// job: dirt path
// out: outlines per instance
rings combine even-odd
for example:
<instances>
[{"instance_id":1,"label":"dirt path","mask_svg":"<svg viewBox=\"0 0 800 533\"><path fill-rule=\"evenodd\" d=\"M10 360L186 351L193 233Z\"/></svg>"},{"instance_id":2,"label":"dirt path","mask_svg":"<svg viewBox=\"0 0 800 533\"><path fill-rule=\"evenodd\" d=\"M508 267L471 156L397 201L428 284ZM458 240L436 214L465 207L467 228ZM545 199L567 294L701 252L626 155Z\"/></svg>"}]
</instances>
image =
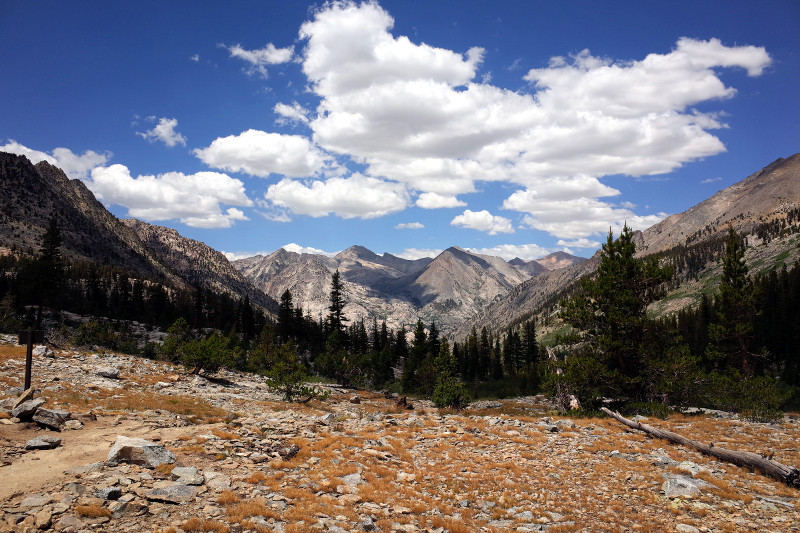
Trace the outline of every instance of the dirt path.
<instances>
[{"instance_id":1,"label":"dirt path","mask_svg":"<svg viewBox=\"0 0 800 533\"><path fill-rule=\"evenodd\" d=\"M60 433L39 431L20 425L0 425L0 437L22 447L27 441L44 434L62 437L62 445L52 450L42 450L29 452L14 460L12 464L0 467L0 501L18 493L30 494L65 477L65 472L79 466L106 460L109 451L118 435L136 436L150 440L169 440L181 435L192 435L207 431L208 426L196 426L172 428L153 428L142 424L138 421L122 420L117 426L112 425L113 417L99 417L97 421L87 423L82 430L66 430Z\"/></svg>"}]
</instances>

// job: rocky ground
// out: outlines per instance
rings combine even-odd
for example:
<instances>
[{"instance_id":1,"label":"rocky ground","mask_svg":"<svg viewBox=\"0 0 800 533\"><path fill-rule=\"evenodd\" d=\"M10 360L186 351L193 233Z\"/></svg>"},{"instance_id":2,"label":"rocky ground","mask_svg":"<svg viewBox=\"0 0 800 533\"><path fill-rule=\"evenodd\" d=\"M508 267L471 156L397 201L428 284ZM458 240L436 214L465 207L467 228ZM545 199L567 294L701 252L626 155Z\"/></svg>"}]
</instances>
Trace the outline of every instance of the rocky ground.
<instances>
[{"instance_id":1,"label":"rocky ground","mask_svg":"<svg viewBox=\"0 0 800 533\"><path fill-rule=\"evenodd\" d=\"M46 400L27 421L11 417L11 409L21 393L25 351L6 336L0 346L0 504L0 531L248 532L361 531L399 532L664 531L800 531L800 493L771 479L634 432L609 419L567 419L549 414L542 398L479 403L462 412L441 411L418 401L410 411L379 394L333 389L326 400L305 405L283 403L261 377L224 371L210 379L189 375L179 367L124 355L62 351L36 356L33 369L34 399ZM755 424L729 416L675 415L664 421L651 418L648 423L729 448L774 454L775 461L800 466L800 420L789 415L779 424ZM144 449L119 445L146 439ZM53 449L25 449L39 436L39 444Z\"/></svg>"}]
</instances>

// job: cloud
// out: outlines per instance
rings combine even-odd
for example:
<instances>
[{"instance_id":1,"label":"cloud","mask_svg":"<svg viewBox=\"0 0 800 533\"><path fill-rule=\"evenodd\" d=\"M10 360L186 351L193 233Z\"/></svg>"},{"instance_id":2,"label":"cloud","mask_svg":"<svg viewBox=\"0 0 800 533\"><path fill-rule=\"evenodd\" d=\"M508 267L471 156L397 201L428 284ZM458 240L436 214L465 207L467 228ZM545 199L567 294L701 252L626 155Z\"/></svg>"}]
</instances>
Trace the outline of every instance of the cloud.
<instances>
[{"instance_id":1,"label":"cloud","mask_svg":"<svg viewBox=\"0 0 800 533\"><path fill-rule=\"evenodd\" d=\"M585 238L575 239L577 240L567 241L562 239L557 241L557 245L570 248L581 248L588 249L599 248L602 242L590 240Z\"/></svg>"},{"instance_id":2,"label":"cloud","mask_svg":"<svg viewBox=\"0 0 800 533\"><path fill-rule=\"evenodd\" d=\"M194 62L198 62L200 61L200 57L199 54L192 54L194 55L190 56L190 60Z\"/></svg>"},{"instance_id":3,"label":"cloud","mask_svg":"<svg viewBox=\"0 0 800 533\"><path fill-rule=\"evenodd\" d=\"M440 249L428 249L410 248L405 250L401 253L395 255L398 257L409 260L415 260L425 258L434 258L439 255L444 251Z\"/></svg>"},{"instance_id":4,"label":"cloud","mask_svg":"<svg viewBox=\"0 0 800 533\"><path fill-rule=\"evenodd\" d=\"M412 222L410 223L401 223L394 226L395 229L409 229L413 230L420 229L424 229L425 227L422 223L416 222Z\"/></svg>"},{"instance_id":5,"label":"cloud","mask_svg":"<svg viewBox=\"0 0 800 533\"><path fill-rule=\"evenodd\" d=\"M294 243L290 243L281 247L284 249L284 250L301 254L305 253L307 254L322 255L332 257L340 252L327 252L323 250L311 247L305 247Z\"/></svg>"},{"instance_id":6,"label":"cloud","mask_svg":"<svg viewBox=\"0 0 800 533\"><path fill-rule=\"evenodd\" d=\"M420 194L416 202L417 207L428 209L445 208L462 207L467 205L466 203L459 200L454 196L444 195L431 192L426 192Z\"/></svg>"},{"instance_id":7,"label":"cloud","mask_svg":"<svg viewBox=\"0 0 800 533\"><path fill-rule=\"evenodd\" d=\"M531 260L540 258L549 254L552 251L535 244L526 244L520 245L505 244L487 248L466 248L467 251L478 254L496 256L500 257L507 261L518 258L525 260Z\"/></svg>"},{"instance_id":8,"label":"cloud","mask_svg":"<svg viewBox=\"0 0 800 533\"><path fill-rule=\"evenodd\" d=\"M319 217L334 214L344 218L374 218L405 209L409 202L409 195L404 185L357 174L347 178L331 178L325 181L314 180L306 183L285 179L269 187L264 197L275 206L289 208L295 214Z\"/></svg>"},{"instance_id":9,"label":"cloud","mask_svg":"<svg viewBox=\"0 0 800 533\"><path fill-rule=\"evenodd\" d=\"M326 167L326 155L314 146L306 137L295 135L287 135L250 129L238 135L216 138L209 147L193 150L194 154L208 166L234 172L242 172L255 176L266 177L273 173L291 177L308 177L316 174Z\"/></svg>"},{"instance_id":10,"label":"cloud","mask_svg":"<svg viewBox=\"0 0 800 533\"><path fill-rule=\"evenodd\" d=\"M228 50L231 57L235 57L243 60L251 65L246 72L250 75L257 75L263 78L268 78L267 65L272 65L290 62L294 54L294 47L278 48L269 42L264 48L253 50L246 50L239 44L228 46L221 43L219 46Z\"/></svg>"},{"instance_id":11,"label":"cloud","mask_svg":"<svg viewBox=\"0 0 800 533\"><path fill-rule=\"evenodd\" d=\"M277 103L274 107L274 112L281 116L275 121L280 124L287 124L292 122L299 123L308 124L309 120L308 116L309 111L301 106L298 102L294 102L291 106L281 103Z\"/></svg>"},{"instance_id":12,"label":"cloud","mask_svg":"<svg viewBox=\"0 0 800 533\"><path fill-rule=\"evenodd\" d=\"M491 215L490 211L484 210L475 213L467 208L462 215L458 215L451 221L451 225L469 228L489 233L489 235L495 235L499 233L513 233L514 230L509 219L503 217Z\"/></svg>"},{"instance_id":13,"label":"cloud","mask_svg":"<svg viewBox=\"0 0 800 533\"><path fill-rule=\"evenodd\" d=\"M92 170L91 179L87 184L97 197L107 204L116 204L127 208L130 216L149 221L155 221L176 219L189 226L203 228L223 228L232 226L235 221L248 220L243 211L234 207L227 208L223 213L221 204L236 206L249 206L253 203L246 195L242 182L219 172L199 172L190 176L175 171L155 176L139 176L133 179L128 168L119 164L106 167L99 167Z\"/></svg>"},{"instance_id":14,"label":"cloud","mask_svg":"<svg viewBox=\"0 0 800 533\"><path fill-rule=\"evenodd\" d=\"M619 195L619 191L603 184L596 178L585 176L578 176L571 178L541 180L539 187L516 191L504 201L503 208L527 213L523 220L528 227L544 231L561 239L570 239L588 242L587 236L606 234L610 227L617 231L627 222L632 229L644 229L662 220L668 215L664 213L641 216L632 211L633 206L628 202L622 202L620 207L598 199Z\"/></svg>"},{"instance_id":15,"label":"cloud","mask_svg":"<svg viewBox=\"0 0 800 533\"><path fill-rule=\"evenodd\" d=\"M150 142L160 141L169 147L173 147L179 144L185 147L186 143L186 137L174 130L177 126L178 122L175 118L170 119L163 117L158 119L158 124L153 128L143 133L139 132L135 133ZM151 120L155 120L155 117L150 117Z\"/></svg>"},{"instance_id":16,"label":"cloud","mask_svg":"<svg viewBox=\"0 0 800 533\"><path fill-rule=\"evenodd\" d=\"M92 150L87 150L81 155L73 153L70 149L61 147L55 148L50 154L29 148L9 138L5 145L0 145L0 151L26 156L33 164L45 161L63 170L67 176L73 179L85 179L92 169L106 163L113 155L109 152L98 153Z\"/></svg>"},{"instance_id":17,"label":"cloud","mask_svg":"<svg viewBox=\"0 0 800 533\"><path fill-rule=\"evenodd\" d=\"M715 178L711 178L700 181L700 184L708 184L720 181L724 180L723 179L722 177L717 177Z\"/></svg>"},{"instance_id":18,"label":"cloud","mask_svg":"<svg viewBox=\"0 0 800 533\"><path fill-rule=\"evenodd\" d=\"M552 193L563 180L559 198L550 199L543 209L528 211L535 225L559 231L540 214L555 207L590 206L589 216L573 213L578 219L571 229L555 234L564 238L586 238L599 227L613 225L621 214L637 216L631 209L617 208L597 199L614 194L597 179L610 175L641 176L668 173L684 164L725 151L723 143L709 131L724 127L720 113L698 111L694 106L733 97L737 90L722 83L719 71L724 68L743 68L751 76L759 76L772 61L764 48L752 46L727 46L717 39L703 40L680 38L670 52L649 54L640 59L613 59L593 56L587 49L571 57L553 57L548 66L528 71L524 77L533 93L512 91L491 85L477 73L486 51L476 47L459 52L412 42L408 37L392 35L393 18L376 3L328 2L300 30L300 38L306 42L301 61L311 89L321 100L315 117L308 122L317 146L366 166L365 174L401 182L418 194L418 207L443 207L434 193L457 203L456 195L475 191L475 181L496 181L514 184L533 194Z\"/></svg>"}]
</instances>

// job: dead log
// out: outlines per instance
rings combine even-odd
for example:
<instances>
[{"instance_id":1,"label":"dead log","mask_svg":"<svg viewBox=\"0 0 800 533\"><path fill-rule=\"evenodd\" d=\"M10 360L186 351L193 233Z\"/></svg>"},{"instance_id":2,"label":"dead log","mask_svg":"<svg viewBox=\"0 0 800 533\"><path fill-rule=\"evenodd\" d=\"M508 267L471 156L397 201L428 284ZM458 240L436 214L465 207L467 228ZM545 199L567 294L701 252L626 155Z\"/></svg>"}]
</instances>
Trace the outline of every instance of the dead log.
<instances>
[{"instance_id":1,"label":"dead log","mask_svg":"<svg viewBox=\"0 0 800 533\"><path fill-rule=\"evenodd\" d=\"M727 462L759 472L782 482L789 486L800 489L800 471L795 467L787 466L756 453L743 451L735 451L706 444L686 438L676 433L624 418L620 414L603 407L602 411L628 427L642 431L654 437L664 439L673 443L686 446L723 461Z\"/></svg>"}]
</instances>

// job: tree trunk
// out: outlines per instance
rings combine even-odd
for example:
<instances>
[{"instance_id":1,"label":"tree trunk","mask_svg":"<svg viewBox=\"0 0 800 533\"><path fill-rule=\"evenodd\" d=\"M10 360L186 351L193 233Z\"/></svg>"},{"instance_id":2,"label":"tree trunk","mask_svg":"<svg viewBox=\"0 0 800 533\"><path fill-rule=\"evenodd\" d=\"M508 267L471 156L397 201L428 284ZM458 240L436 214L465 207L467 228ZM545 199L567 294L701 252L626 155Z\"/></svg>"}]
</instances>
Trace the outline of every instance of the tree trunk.
<instances>
[{"instance_id":1,"label":"tree trunk","mask_svg":"<svg viewBox=\"0 0 800 533\"><path fill-rule=\"evenodd\" d=\"M789 486L800 489L800 470L794 467L784 465L755 453L729 450L724 448L716 447L712 444L708 445L692 440L670 431L661 429L624 418L620 414L603 407L602 411L627 426L644 432L652 436L664 439L676 444L682 445L696 449L702 453L730 463L757 471L780 481Z\"/></svg>"}]
</instances>

